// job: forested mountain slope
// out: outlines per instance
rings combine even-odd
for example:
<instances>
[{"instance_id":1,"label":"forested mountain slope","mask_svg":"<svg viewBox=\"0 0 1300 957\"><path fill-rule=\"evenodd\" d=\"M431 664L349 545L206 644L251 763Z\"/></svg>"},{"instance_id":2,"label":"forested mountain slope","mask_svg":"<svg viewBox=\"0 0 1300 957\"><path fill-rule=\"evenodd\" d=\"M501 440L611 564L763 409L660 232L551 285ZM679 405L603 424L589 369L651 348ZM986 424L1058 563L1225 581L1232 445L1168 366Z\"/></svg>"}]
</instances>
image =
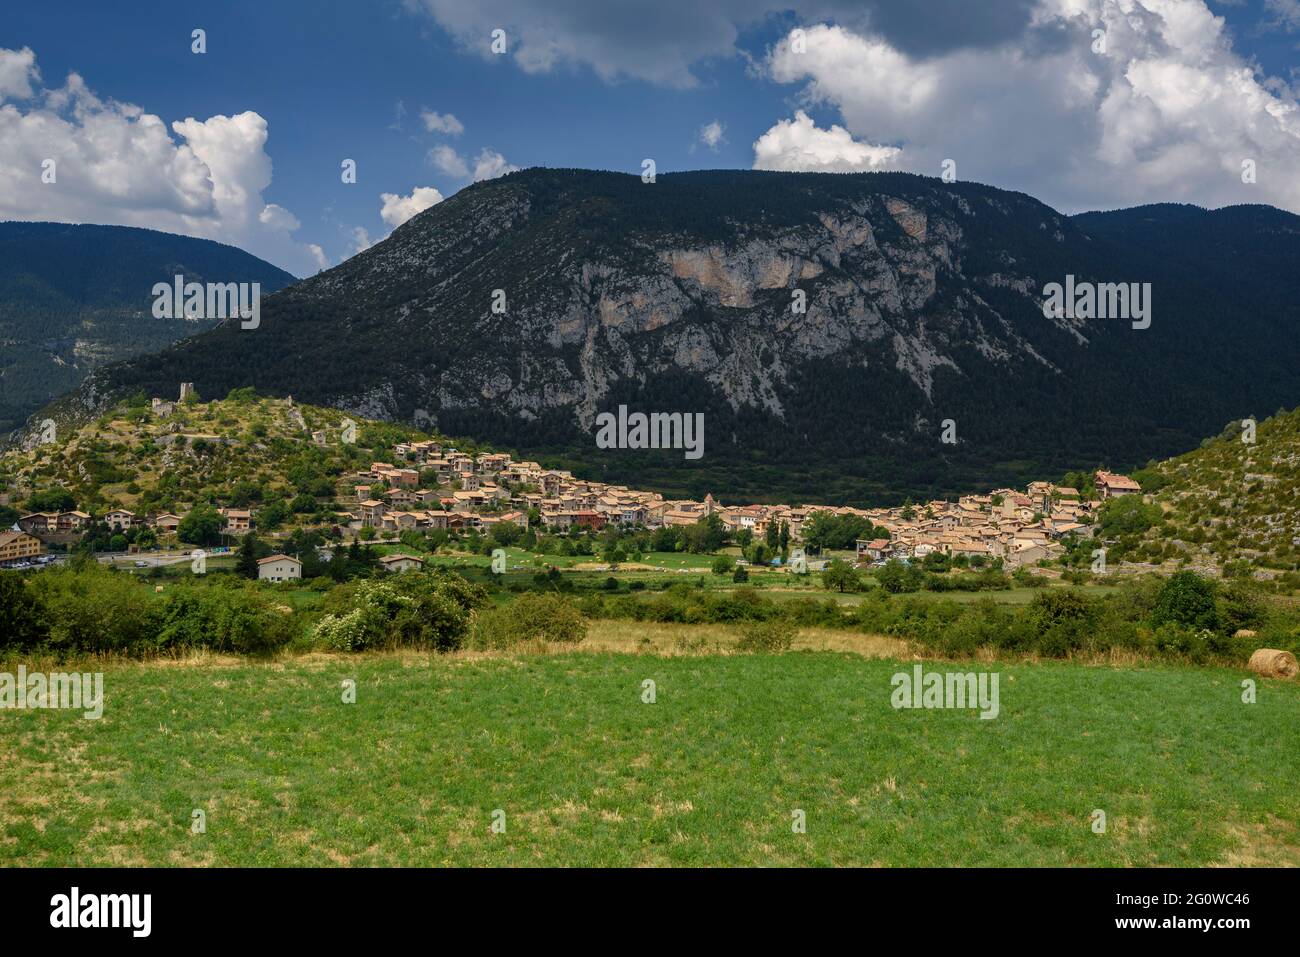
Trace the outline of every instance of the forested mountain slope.
<instances>
[{"instance_id":1,"label":"forested mountain slope","mask_svg":"<svg viewBox=\"0 0 1300 957\"><path fill-rule=\"evenodd\" d=\"M48 223L0 222L0 436L19 426L30 414L56 397L75 389L90 369L142 353L155 352L181 339L216 326L215 319L154 319L152 289L157 282L172 283L178 274L193 282L260 282L264 296L294 282L294 276L234 247L207 240L130 227Z\"/></svg>"}]
</instances>

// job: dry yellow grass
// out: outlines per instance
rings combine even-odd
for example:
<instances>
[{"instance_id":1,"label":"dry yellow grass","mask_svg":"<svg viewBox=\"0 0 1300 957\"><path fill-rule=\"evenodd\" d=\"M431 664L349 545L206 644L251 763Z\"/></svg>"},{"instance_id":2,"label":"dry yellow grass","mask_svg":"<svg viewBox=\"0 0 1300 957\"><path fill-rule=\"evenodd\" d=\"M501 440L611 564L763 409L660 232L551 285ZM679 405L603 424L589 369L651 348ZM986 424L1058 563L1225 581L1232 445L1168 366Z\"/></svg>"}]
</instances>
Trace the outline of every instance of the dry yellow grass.
<instances>
[{"instance_id":1,"label":"dry yellow grass","mask_svg":"<svg viewBox=\"0 0 1300 957\"><path fill-rule=\"evenodd\" d=\"M739 629L734 626L710 624L669 624L614 620L595 620L590 623L587 638L575 649L596 652L647 653L666 656L727 653L734 652L740 636ZM906 641L879 635L868 635L839 629L806 628L798 630L793 650L812 650L854 653L869 658L904 658L913 656L911 647Z\"/></svg>"},{"instance_id":2,"label":"dry yellow grass","mask_svg":"<svg viewBox=\"0 0 1300 957\"><path fill-rule=\"evenodd\" d=\"M1294 825L1270 813L1266 823L1254 823L1248 824L1232 823L1228 825L1227 832L1240 843L1238 847L1227 852L1223 859L1212 865L1224 867L1300 867L1300 846L1296 841L1296 829Z\"/></svg>"}]
</instances>

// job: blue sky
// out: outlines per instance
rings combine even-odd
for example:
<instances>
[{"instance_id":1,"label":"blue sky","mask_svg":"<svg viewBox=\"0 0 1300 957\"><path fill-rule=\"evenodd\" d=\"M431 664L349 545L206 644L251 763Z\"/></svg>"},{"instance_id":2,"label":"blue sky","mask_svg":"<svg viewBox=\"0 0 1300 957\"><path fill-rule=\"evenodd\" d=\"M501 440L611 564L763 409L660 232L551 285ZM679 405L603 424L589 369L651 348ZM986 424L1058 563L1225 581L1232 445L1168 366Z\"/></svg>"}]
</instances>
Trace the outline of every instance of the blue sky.
<instances>
[{"instance_id":1,"label":"blue sky","mask_svg":"<svg viewBox=\"0 0 1300 957\"><path fill-rule=\"evenodd\" d=\"M621 3L591 0L412 0L106 4L98 1L9 8L1 26L0 85L0 218L118 222L207 236L235 243L300 275L337 263L417 210L482 176L536 164L639 171L642 158L653 157L661 171L723 167L848 170L899 168L937 175L943 158L955 158L959 177L1026 191L1068 212L1166 200L1202 203L1266 202L1300 212L1300 112L1296 112L1300 0L1120 0L917 0L913 3L824 0ZM40 184L41 161L57 159L59 182ZM357 184L340 182L342 159L358 161ZM488 51L492 29L506 30L506 54ZM1257 181L1243 184L1236 170L1247 160L1258 164ZM207 53L190 52L194 28L206 30ZM427 128L424 111L439 113L443 130ZM1089 50L1101 28L1109 50ZM805 30L803 50L791 41L795 28ZM720 137L701 136L715 122Z\"/></svg>"}]
</instances>

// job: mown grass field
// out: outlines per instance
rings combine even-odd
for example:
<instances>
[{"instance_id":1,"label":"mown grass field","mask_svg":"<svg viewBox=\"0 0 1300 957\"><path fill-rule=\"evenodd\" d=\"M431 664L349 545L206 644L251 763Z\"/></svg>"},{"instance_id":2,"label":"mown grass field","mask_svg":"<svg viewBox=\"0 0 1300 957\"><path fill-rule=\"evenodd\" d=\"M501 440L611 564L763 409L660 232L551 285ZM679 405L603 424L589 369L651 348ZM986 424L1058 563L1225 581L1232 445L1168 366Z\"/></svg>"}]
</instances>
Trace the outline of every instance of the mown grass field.
<instances>
[{"instance_id":1,"label":"mown grass field","mask_svg":"<svg viewBox=\"0 0 1300 957\"><path fill-rule=\"evenodd\" d=\"M912 666L899 642L835 632L805 632L791 654L723 654L735 637L726 628L595 623L584 650L556 654L308 656L268 664L225 659L105 665L105 715L97 722L59 711L0 711L0 864L9 865L1211 865L1300 864L1299 685L1261 681L1258 704L1242 704L1239 671L1161 666L964 662L952 668L1000 672L1000 717L981 721L974 712L893 710L890 676ZM1107 812L1107 833L1092 833L1088 817L1095 808ZM193 809L206 812L206 834L190 833ZM356 704L342 702L343 679L356 679ZM807 833L792 833L793 810L806 811ZM506 833L491 831L493 810L505 811ZM644 680L656 682L656 703L642 703Z\"/></svg>"}]
</instances>

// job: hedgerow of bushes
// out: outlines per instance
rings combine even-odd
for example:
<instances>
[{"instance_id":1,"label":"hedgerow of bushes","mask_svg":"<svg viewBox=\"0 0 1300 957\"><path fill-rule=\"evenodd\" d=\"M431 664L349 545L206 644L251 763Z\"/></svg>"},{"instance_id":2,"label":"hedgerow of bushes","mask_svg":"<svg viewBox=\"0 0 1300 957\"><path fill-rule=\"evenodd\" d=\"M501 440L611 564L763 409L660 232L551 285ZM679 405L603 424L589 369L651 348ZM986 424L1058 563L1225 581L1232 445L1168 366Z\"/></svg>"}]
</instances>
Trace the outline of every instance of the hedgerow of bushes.
<instances>
[{"instance_id":1,"label":"hedgerow of bushes","mask_svg":"<svg viewBox=\"0 0 1300 957\"><path fill-rule=\"evenodd\" d=\"M1026 606L1012 607L987 598L968 603L874 590L855 606L844 606L829 598L776 601L750 588L715 593L677 584L656 595L586 595L577 605L588 616L666 623L729 624L781 621L796 627L830 627L887 634L920 642L945 654L964 655L981 648L1053 657L1128 649L1145 654L1199 662L1241 662L1258 646L1300 650L1300 618L1267 601L1250 582L1216 582L1187 571L1165 579L1149 576L1127 582L1110 595L1097 598L1075 588L1043 588ZM1255 633L1236 637L1243 630Z\"/></svg>"},{"instance_id":2,"label":"hedgerow of bushes","mask_svg":"<svg viewBox=\"0 0 1300 957\"><path fill-rule=\"evenodd\" d=\"M15 573L0 573L0 650L45 650L57 653L107 653L143 657L194 648L245 654L265 654L287 645L298 631L290 609L276 602L275 595L234 577L212 583L171 585L165 595L153 595L132 577L89 561L47 570L27 581Z\"/></svg>"},{"instance_id":3,"label":"hedgerow of bushes","mask_svg":"<svg viewBox=\"0 0 1300 957\"><path fill-rule=\"evenodd\" d=\"M308 616L296 614L283 600L283 592L233 576L215 575L206 580L174 582L161 594L153 593L134 576L82 560L69 566L48 569L26 581L16 573L0 572L0 650L39 650L62 654L115 654L143 658L199 648L250 655L267 655L305 638L309 644L334 650L410 647L447 651L462 647L468 637L474 610L487 600L484 590L453 574L412 572L380 579L363 579L333 588L324 599L321 619L303 636Z\"/></svg>"},{"instance_id":4,"label":"hedgerow of bushes","mask_svg":"<svg viewBox=\"0 0 1300 957\"><path fill-rule=\"evenodd\" d=\"M1242 663L1258 646L1300 651L1300 615L1269 598L1255 583L1245 579L1212 580L1184 570L1167 579L1152 575L1130 580L1102 598L1074 588L1044 587L1025 606L1013 607L985 598L969 603L873 587L857 605L843 606L830 597L775 600L750 587L716 592L678 582L660 591L591 591L577 598L552 591L520 593L502 606L490 606L486 590L443 570L352 581L329 589L318 612L293 612L281 589L224 575L169 584L165 594L154 594L133 576L88 561L46 570L26 581L18 573L0 572L0 651L41 649L59 653L108 653L144 657L197 648L244 654L268 654L294 644L344 651L407 647L446 651L462 648L506 649L525 642L572 644L585 638L588 618L614 618L663 623L742 625L742 650L784 650L799 627L840 628L899 636L956 656L982 648L1052 657L1104 653L1114 649L1195 662Z\"/></svg>"}]
</instances>

